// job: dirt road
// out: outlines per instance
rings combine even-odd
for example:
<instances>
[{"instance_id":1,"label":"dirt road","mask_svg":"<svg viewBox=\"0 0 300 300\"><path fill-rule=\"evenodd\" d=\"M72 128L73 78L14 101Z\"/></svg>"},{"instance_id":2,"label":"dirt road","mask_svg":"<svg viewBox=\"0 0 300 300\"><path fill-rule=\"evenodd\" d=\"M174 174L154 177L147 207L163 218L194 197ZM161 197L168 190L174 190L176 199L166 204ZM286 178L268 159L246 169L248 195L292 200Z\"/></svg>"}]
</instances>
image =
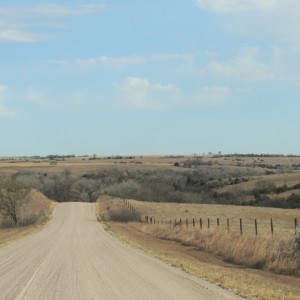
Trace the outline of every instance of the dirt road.
<instances>
[{"instance_id":1,"label":"dirt road","mask_svg":"<svg viewBox=\"0 0 300 300\"><path fill-rule=\"evenodd\" d=\"M199 280L182 272L122 243L109 235L95 219L94 204L78 203L66 203L57 205L53 218L42 231L0 249L0 299L6 300L39 299L79 300L106 299L153 299L157 300L196 299L210 300L217 299L242 299L237 296L204 281Z\"/></svg>"}]
</instances>

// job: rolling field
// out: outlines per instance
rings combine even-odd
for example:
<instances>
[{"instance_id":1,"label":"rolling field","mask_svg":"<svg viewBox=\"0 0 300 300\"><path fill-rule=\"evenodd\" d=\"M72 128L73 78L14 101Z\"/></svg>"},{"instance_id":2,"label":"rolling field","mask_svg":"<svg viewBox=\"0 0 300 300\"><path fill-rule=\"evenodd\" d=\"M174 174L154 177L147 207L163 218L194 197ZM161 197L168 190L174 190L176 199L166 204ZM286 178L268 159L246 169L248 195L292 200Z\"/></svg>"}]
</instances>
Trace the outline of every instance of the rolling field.
<instances>
[{"instance_id":1,"label":"rolling field","mask_svg":"<svg viewBox=\"0 0 300 300\"><path fill-rule=\"evenodd\" d=\"M143 156L137 155L135 156L116 156L112 157L88 156L51 159L47 158L0 158L0 176L10 176L20 172L25 174L30 173L50 175L70 170L78 178L87 173L97 173L107 170L115 170L126 173L131 171L137 173L142 172L143 176L147 176L148 170L154 173L158 171L172 171L176 184L176 174L198 171L207 178L207 186L222 182L223 187L210 188L218 193L234 191L250 191L246 194L241 194L237 199L248 199L253 198L251 191L259 182L271 182L276 186L281 186L285 184L289 186L300 183L300 170L296 170L300 162L300 157L229 157L204 155L200 157L195 155L161 155ZM194 218L198 228L202 217L203 228L208 227L208 217L210 221L210 228L217 227L217 218L219 218L219 226L227 229L227 218L231 231L240 231L240 219L242 219L243 234L255 234L254 223L257 219L258 235L271 233L271 218L273 222L274 234L295 233L295 217L300 223L300 210L278 209L272 208L206 204L156 203L148 201L156 201L155 195L145 202L131 200L132 205L141 213L142 217L149 216L158 221L173 221L181 219L184 224L188 217L190 224ZM229 178L246 178L248 182L240 182L236 184L228 184ZM299 190L292 190L285 193L267 195L271 198L290 195ZM196 161L201 160L202 165L192 165L187 168L184 164L188 161ZM222 180L210 179L210 174L216 174L217 179L219 175ZM272 173L266 176L267 171ZM130 176L125 179L130 181ZM103 186L102 192L107 187ZM177 162L179 166L174 166Z\"/></svg>"}]
</instances>

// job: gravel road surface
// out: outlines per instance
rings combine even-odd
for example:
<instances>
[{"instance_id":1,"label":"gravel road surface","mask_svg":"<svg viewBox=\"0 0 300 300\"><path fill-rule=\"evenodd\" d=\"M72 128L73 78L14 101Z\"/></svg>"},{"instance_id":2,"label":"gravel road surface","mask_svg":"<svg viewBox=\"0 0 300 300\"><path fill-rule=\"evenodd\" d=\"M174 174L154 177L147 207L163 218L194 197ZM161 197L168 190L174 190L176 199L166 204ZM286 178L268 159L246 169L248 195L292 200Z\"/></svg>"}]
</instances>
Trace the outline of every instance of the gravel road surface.
<instances>
[{"instance_id":1,"label":"gravel road surface","mask_svg":"<svg viewBox=\"0 0 300 300\"><path fill-rule=\"evenodd\" d=\"M64 300L123 299L186 300L241 299L241 298L214 285L195 278L185 273L124 244L107 233L96 219L94 209L94 204L82 203L63 203L56 206L52 220L39 232L0 249L0 300L33 300L37 299L46 300L55 299Z\"/></svg>"}]
</instances>

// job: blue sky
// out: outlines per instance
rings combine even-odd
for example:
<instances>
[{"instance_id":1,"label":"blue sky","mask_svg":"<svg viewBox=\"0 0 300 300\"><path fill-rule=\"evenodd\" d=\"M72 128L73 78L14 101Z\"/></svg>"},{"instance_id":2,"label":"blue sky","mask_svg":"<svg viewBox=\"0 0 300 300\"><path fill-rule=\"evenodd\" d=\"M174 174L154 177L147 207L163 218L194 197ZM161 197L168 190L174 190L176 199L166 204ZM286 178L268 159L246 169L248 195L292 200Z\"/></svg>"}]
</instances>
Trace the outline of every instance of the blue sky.
<instances>
[{"instance_id":1,"label":"blue sky","mask_svg":"<svg viewBox=\"0 0 300 300\"><path fill-rule=\"evenodd\" d=\"M185 154L214 152L233 153L267 153L300 154L300 140L298 136L300 129L300 20L300 0L211 0L87 1L62 1L57 2L12 0L0 5L0 135L1 141L0 156L42 155L53 154L96 154L100 155L135 154Z\"/></svg>"}]
</instances>

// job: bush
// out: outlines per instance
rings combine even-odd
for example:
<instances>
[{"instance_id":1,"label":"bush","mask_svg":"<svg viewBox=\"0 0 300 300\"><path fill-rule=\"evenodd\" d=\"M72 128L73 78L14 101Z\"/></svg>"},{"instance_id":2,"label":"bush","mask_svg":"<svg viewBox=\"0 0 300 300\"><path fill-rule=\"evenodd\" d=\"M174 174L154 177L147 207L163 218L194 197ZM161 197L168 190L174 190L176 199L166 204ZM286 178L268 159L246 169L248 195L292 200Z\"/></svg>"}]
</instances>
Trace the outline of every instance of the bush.
<instances>
[{"instance_id":1,"label":"bush","mask_svg":"<svg viewBox=\"0 0 300 300\"><path fill-rule=\"evenodd\" d=\"M108 216L109 220L119 222L129 222L140 221L140 217L138 213L130 211L130 210L125 207L121 208L115 209L109 211Z\"/></svg>"},{"instance_id":2,"label":"bush","mask_svg":"<svg viewBox=\"0 0 300 300\"><path fill-rule=\"evenodd\" d=\"M105 197L104 198L97 201L97 210L98 220L108 221L123 222L131 222L140 221L141 219L140 215L136 210L131 207L130 208L120 199L116 199Z\"/></svg>"},{"instance_id":3,"label":"bush","mask_svg":"<svg viewBox=\"0 0 300 300\"><path fill-rule=\"evenodd\" d=\"M4 229L8 228L15 227L15 223L10 219L2 219L4 220L0 220L0 229Z\"/></svg>"}]
</instances>

